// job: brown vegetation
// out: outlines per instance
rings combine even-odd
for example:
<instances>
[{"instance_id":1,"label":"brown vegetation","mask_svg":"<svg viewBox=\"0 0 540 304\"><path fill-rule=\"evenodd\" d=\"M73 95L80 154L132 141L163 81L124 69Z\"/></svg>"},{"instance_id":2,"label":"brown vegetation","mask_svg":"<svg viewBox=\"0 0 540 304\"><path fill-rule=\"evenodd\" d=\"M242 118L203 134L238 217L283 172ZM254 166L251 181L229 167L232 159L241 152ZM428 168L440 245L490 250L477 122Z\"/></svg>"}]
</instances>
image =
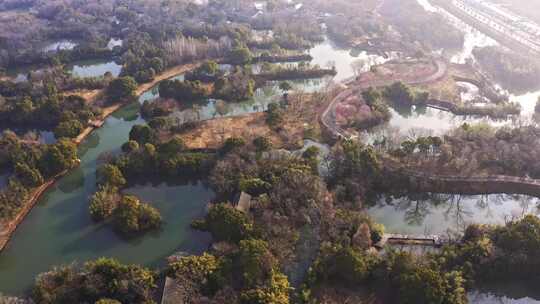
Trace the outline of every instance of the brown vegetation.
<instances>
[{"instance_id":1,"label":"brown vegetation","mask_svg":"<svg viewBox=\"0 0 540 304\"><path fill-rule=\"evenodd\" d=\"M214 148L221 147L225 140L232 137L239 138L243 138L247 141L251 141L256 138L263 136L269 138L272 142L273 146L279 148L297 147L306 138L319 138L321 135L321 130L318 121L318 114L325 105L326 101L325 94L319 93L309 94L299 93L288 96L289 105L284 112L284 121L278 129L272 128L266 123L265 113L256 113L243 116L220 118L201 122L197 124L196 128L185 131L181 135L184 140L187 147L195 149Z\"/></svg>"},{"instance_id":2,"label":"brown vegetation","mask_svg":"<svg viewBox=\"0 0 540 304\"><path fill-rule=\"evenodd\" d=\"M415 149L411 151L412 147L409 142L402 144L401 153L397 153L400 157L400 162L409 168L423 172L444 175L472 176L507 175L511 176L540 178L540 168L537 161L539 157L540 143L537 139L540 134L540 130L533 126L518 127L513 129L506 127L494 128L484 124L472 125L465 124L451 132L439 143L435 146L421 138L417 142Z\"/></svg>"}]
</instances>

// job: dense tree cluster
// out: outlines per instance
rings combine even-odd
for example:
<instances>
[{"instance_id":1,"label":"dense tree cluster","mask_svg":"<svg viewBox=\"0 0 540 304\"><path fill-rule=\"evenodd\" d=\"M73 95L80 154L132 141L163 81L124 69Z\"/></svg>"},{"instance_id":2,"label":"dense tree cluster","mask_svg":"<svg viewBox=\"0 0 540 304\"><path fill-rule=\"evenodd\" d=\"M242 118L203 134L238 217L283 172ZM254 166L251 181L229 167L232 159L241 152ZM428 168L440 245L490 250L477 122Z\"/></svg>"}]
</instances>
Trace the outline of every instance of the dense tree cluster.
<instances>
[{"instance_id":1,"label":"dense tree cluster","mask_svg":"<svg viewBox=\"0 0 540 304\"><path fill-rule=\"evenodd\" d=\"M165 80L159 83L159 94L161 98L171 98L176 100L180 102L195 102L203 100L209 96L208 92L201 82L197 80L193 81L188 80L184 81L176 80Z\"/></svg>"},{"instance_id":2,"label":"dense tree cluster","mask_svg":"<svg viewBox=\"0 0 540 304\"><path fill-rule=\"evenodd\" d=\"M250 304L250 303L267 304L290 304L289 296L290 288L287 277L279 271L277 262L270 251L267 242L257 239L247 239L240 241L236 252L220 256L211 255L206 253L200 256L192 256L182 257L169 265L168 273L173 276L184 291L185 297L194 300L204 297L214 298L219 302Z\"/></svg>"},{"instance_id":3,"label":"dense tree cluster","mask_svg":"<svg viewBox=\"0 0 540 304\"><path fill-rule=\"evenodd\" d=\"M59 94L54 85L48 85L45 92L34 96L19 96L11 98L7 98L3 104L0 104L0 118L1 124L11 126L33 127L50 128L55 130L55 134L57 138L66 137L72 138L77 136L88 123L88 122L99 114L99 110L88 105L83 98L75 95L69 95Z\"/></svg>"},{"instance_id":4,"label":"dense tree cluster","mask_svg":"<svg viewBox=\"0 0 540 304\"><path fill-rule=\"evenodd\" d=\"M124 265L113 259L102 258L97 260L85 263L82 268L73 265L56 268L48 272L39 275L34 286L32 298L37 303L49 304L58 303L141 303L153 303L153 289L157 287L156 274L148 269L135 265Z\"/></svg>"},{"instance_id":5,"label":"dense tree cluster","mask_svg":"<svg viewBox=\"0 0 540 304\"><path fill-rule=\"evenodd\" d=\"M384 88L383 92L383 96L392 102L399 105L408 106L425 104L428 100L429 96L427 92L417 92L402 82L396 82L391 85Z\"/></svg>"},{"instance_id":6,"label":"dense tree cluster","mask_svg":"<svg viewBox=\"0 0 540 304\"><path fill-rule=\"evenodd\" d=\"M540 226L540 219L533 215L528 215L522 218L510 221L504 226L471 225L466 230L461 243L445 247L442 253L433 256L445 269L461 270L471 283L479 282L496 282L510 278L521 279L539 276L538 267L540 263L538 255L540 240L539 234Z\"/></svg>"},{"instance_id":7,"label":"dense tree cluster","mask_svg":"<svg viewBox=\"0 0 540 304\"><path fill-rule=\"evenodd\" d=\"M330 167L329 184L335 191L338 196L340 201L356 202L361 201L372 196L377 187L380 183L382 175L382 163L373 147L367 147L355 141L344 141L332 151Z\"/></svg>"},{"instance_id":8,"label":"dense tree cluster","mask_svg":"<svg viewBox=\"0 0 540 304\"><path fill-rule=\"evenodd\" d=\"M133 150L128 153L121 156L114 162L128 179L139 176L142 177L157 176L155 175L174 177L182 177L203 175L208 172L213 163L213 155L204 153L193 152L186 150L181 138L175 137L166 142L153 144L140 138L131 137L131 140L138 141L140 146L138 150ZM152 128L148 132L155 132ZM153 137L151 134L147 137Z\"/></svg>"},{"instance_id":9,"label":"dense tree cluster","mask_svg":"<svg viewBox=\"0 0 540 304\"><path fill-rule=\"evenodd\" d=\"M268 108L266 112L266 122L270 127L274 129L278 129L281 127L284 120L283 115L284 117L284 111L280 106L280 105L276 103L272 103L268 105Z\"/></svg>"},{"instance_id":10,"label":"dense tree cluster","mask_svg":"<svg viewBox=\"0 0 540 304\"><path fill-rule=\"evenodd\" d=\"M443 20L435 13L427 12L416 2L405 2L397 0L394 0L385 2L381 9L382 14L387 18L388 22L398 28L401 34L406 37L406 41L420 41L426 44L433 49L445 48L456 49L463 47L464 38L464 34L445 20Z\"/></svg>"},{"instance_id":11,"label":"dense tree cluster","mask_svg":"<svg viewBox=\"0 0 540 304\"><path fill-rule=\"evenodd\" d=\"M263 157L257 158L256 153L252 153L255 147L251 148L247 146L245 141L233 138L227 140L222 149L223 157L217 163L213 169L210 178L213 188L220 194L230 197L242 191L255 195L260 195L280 185L280 180L287 177L285 173L290 172L291 176L297 173L299 177L304 174L309 176L313 173L311 168L305 159L270 159ZM317 183L310 186L317 187ZM285 187L285 181L281 184ZM286 202L275 202L280 204Z\"/></svg>"},{"instance_id":12,"label":"dense tree cluster","mask_svg":"<svg viewBox=\"0 0 540 304\"><path fill-rule=\"evenodd\" d=\"M60 140L56 143L51 145L42 145L25 141L19 138L12 132L6 131L0 137L0 172L13 172L6 187L0 191L0 219L10 219L28 200L31 192L34 188L40 186L45 180L49 179L66 170L74 167L77 163L77 150L75 145L71 141L65 140Z\"/></svg>"},{"instance_id":13,"label":"dense tree cluster","mask_svg":"<svg viewBox=\"0 0 540 304\"><path fill-rule=\"evenodd\" d=\"M251 74L245 69L238 69L230 74L224 77L219 78L214 84L214 91L213 95L218 98L230 101L242 101L247 100L253 97L255 92L255 82Z\"/></svg>"},{"instance_id":14,"label":"dense tree cluster","mask_svg":"<svg viewBox=\"0 0 540 304\"><path fill-rule=\"evenodd\" d=\"M505 87L513 88L514 91L521 92L525 92L538 89L538 79L540 76L540 63L537 59L515 52L511 52L497 47L474 48L473 55L478 59L479 64L494 77L497 82L501 83Z\"/></svg>"},{"instance_id":15,"label":"dense tree cluster","mask_svg":"<svg viewBox=\"0 0 540 304\"><path fill-rule=\"evenodd\" d=\"M362 97L367 106L369 106L371 113L367 118L358 119L352 123L354 127L359 130L363 130L368 129L381 124L390 120L391 116L388 104L383 100L382 95L378 90L372 88L368 88L367 90L362 92Z\"/></svg>"},{"instance_id":16,"label":"dense tree cluster","mask_svg":"<svg viewBox=\"0 0 540 304\"><path fill-rule=\"evenodd\" d=\"M153 42L152 37L146 32L140 32L129 35L124 43L124 45L127 50L122 56L122 60L124 64L121 74L121 76L129 76L134 78L137 82L142 83L149 82L153 80L156 74L162 72L166 66L163 50Z\"/></svg>"},{"instance_id":17,"label":"dense tree cluster","mask_svg":"<svg viewBox=\"0 0 540 304\"><path fill-rule=\"evenodd\" d=\"M377 288L388 288L392 293L391 299L400 303L409 304L418 303L461 304L467 303L464 279L459 271L444 272L439 266L433 263L423 261L406 252L396 252L390 251L383 256L348 247L334 246L323 247L320 257L315 263L311 273L308 285L315 286L322 284L343 284L351 288L361 285ZM309 289L303 292L307 301L311 300Z\"/></svg>"},{"instance_id":18,"label":"dense tree cluster","mask_svg":"<svg viewBox=\"0 0 540 304\"><path fill-rule=\"evenodd\" d=\"M524 126L517 128L501 127L495 128L485 124L464 124L442 138L435 137L420 137L412 141L407 141L402 144L401 148L395 149L393 155L399 157L405 167L430 172L436 170L437 174L462 175L473 174L477 176L482 175L495 175L528 176L535 178L540 177L540 168L536 165L537 137L540 131L534 126Z\"/></svg>"},{"instance_id":19,"label":"dense tree cluster","mask_svg":"<svg viewBox=\"0 0 540 304\"><path fill-rule=\"evenodd\" d=\"M126 186L127 182L119 168L112 164L106 164L98 170L98 183L99 189L90 199L89 209L91 217L96 221L102 221L111 218L116 230L126 236L131 236L136 235L159 228L161 224L161 216L158 210L150 205L141 201L135 196L121 194L120 190Z\"/></svg>"},{"instance_id":20,"label":"dense tree cluster","mask_svg":"<svg viewBox=\"0 0 540 304\"><path fill-rule=\"evenodd\" d=\"M311 65L308 61L307 63L302 61L297 64L299 65L292 67L286 67L264 63L261 73L257 74L255 78L262 80L284 80L307 79L313 79L322 78L326 76L335 76L337 72L334 67L328 68L322 68L318 65Z\"/></svg>"},{"instance_id":21,"label":"dense tree cluster","mask_svg":"<svg viewBox=\"0 0 540 304\"><path fill-rule=\"evenodd\" d=\"M247 215L228 204L216 204L210 208L204 220L200 221L195 221L192 226L197 229L210 232L215 241L224 241L237 243L254 235L254 229L253 224Z\"/></svg>"},{"instance_id":22,"label":"dense tree cluster","mask_svg":"<svg viewBox=\"0 0 540 304\"><path fill-rule=\"evenodd\" d=\"M253 56L250 50L246 47L238 47L231 50L226 59L228 63L235 65L243 65L247 64L251 62L253 58Z\"/></svg>"},{"instance_id":23,"label":"dense tree cluster","mask_svg":"<svg viewBox=\"0 0 540 304\"><path fill-rule=\"evenodd\" d=\"M136 81L130 76L125 76L127 77L122 77L115 79L111 81L106 90L106 94L110 102L114 102L131 101L135 98L135 91L137 87Z\"/></svg>"},{"instance_id":24,"label":"dense tree cluster","mask_svg":"<svg viewBox=\"0 0 540 304\"><path fill-rule=\"evenodd\" d=\"M161 224L161 217L159 211L150 205L142 202L137 198L126 194L121 200L113 213L113 222L116 229L125 235L135 234L159 228Z\"/></svg>"},{"instance_id":25,"label":"dense tree cluster","mask_svg":"<svg viewBox=\"0 0 540 304\"><path fill-rule=\"evenodd\" d=\"M204 82L214 82L220 77L224 76L217 62L210 60L203 63L203 64L191 72L187 73L185 76L186 80L194 81L197 80Z\"/></svg>"}]
</instances>

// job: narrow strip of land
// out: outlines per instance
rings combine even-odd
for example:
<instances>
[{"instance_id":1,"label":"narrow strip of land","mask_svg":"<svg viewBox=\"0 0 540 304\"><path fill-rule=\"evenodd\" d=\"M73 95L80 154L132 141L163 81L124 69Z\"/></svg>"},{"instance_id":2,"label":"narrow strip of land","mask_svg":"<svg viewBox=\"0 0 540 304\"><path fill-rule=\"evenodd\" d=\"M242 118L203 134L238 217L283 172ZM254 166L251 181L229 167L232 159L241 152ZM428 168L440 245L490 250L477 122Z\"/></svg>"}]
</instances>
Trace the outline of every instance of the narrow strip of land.
<instances>
[{"instance_id":1,"label":"narrow strip of land","mask_svg":"<svg viewBox=\"0 0 540 304\"><path fill-rule=\"evenodd\" d=\"M17 213L13 219L6 223L2 223L0 233L0 253L6 246L19 225L23 222L25 218L37 203L43 194L55 184L58 180L70 171L65 171L47 181L43 184L32 191L27 201L22 204L21 210ZM161 81L192 70L199 66L201 62L197 62L188 64L176 66L168 69L156 77L150 82L139 85L135 92L136 96L139 96L149 90ZM91 125L84 129L79 136L74 139L74 142L79 145L99 126L101 126L109 116L121 108L125 104L121 103L117 103L103 109L102 113L100 118L92 122ZM94 98L100 94L92 94L93 98Z\"/></svg>"}]
</instances>

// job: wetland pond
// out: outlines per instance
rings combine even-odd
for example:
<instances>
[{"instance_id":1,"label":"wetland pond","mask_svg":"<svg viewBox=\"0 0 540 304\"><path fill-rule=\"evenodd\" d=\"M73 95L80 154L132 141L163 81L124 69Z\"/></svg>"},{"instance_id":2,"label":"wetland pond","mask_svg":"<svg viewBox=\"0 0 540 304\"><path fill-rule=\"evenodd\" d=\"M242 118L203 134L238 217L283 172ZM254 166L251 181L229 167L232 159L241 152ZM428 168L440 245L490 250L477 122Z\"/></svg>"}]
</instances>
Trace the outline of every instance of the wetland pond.
<instances>
[{"instance_id":1,"label":"wetland pond","mask_svg":"<svg viewBox=\"0 0 540 304\"><path fill-rule=\"evenodd\" d=\"M109 71L115 78L121 73L122 66L117 63L113 60L82 60L84 61L79 61L66 65L66 71L70 73L75 77L85 78L102 76ZM16 83L27 81L30 73L42 71L43 67L30 65L28 66L23 66L9 69L6 74Z\"/></svg>"},{"instance_id":2,"label":"wetland pond","mask_svg":"<svg viewBox=\"0 0 540 304\"><path fill-rule=\"evenodd\" d=\"M15 295L23 293L30 287L36 275L49 269L54 265L61 265L75 261L82 262L104 256L116 258L123 262L155 266L164 263L164 258L178 251L197 253L206 249L210 241L207 234L195 232L188 227L193 219L203 215L207 203L214 198L214 193L203 182L143 184L130 187L126 192L134 194L151 203L160 210L164 218L163 230L132 240L123 240L104 224L95 224L90 218L88 210L88 199L96 190L96 172L101 154L119 153L121 144L128 140L129 132L134 125L144 123L139 113L140 103L157 98L157 87L141 95L139 102L125 106L106 120L104 126L91 134L79 147L81 166L60 179L55 186L46 192L18 229L7 247L0 255L0 292ZM424 231L439 223L445 223L434 228L450 228L470 220L492 220L497 223L507 214L511 215L522 206L522 200L511 196L494 197L490 196L484 204L480 204L481 198L469 198L455 199L437 204L424 200L416 202L393 201L371 207L370 212L376 219L386 225L389 231L396 230ZM276 83L269 83L257 91L253 99L245 102L224 104L213 99L195 106L189 104L174 115L181 119L195 115L201 120L264 111L269 103L279 99L282 94ZM335 65L338 73L334 81L346 79L361 71L367 70L374 64L382 63L389 59L359 51L340 50L327 40L311 49L310 53L314 58L312 63L324 66L330 61ZM419 126L442 131L461 123L462 119L451 114L428 108L411 111L393 110L393 126L412 129ZM296 89L315 91L324 88L330 79L293 82ZM107 62L85 65L90 71L77 70L80 75L95 75L103 73L104 69L97 66ZM415 222L410 222L407 216L416 205L420 210ZM77 64L82 70L85 64ZM465 215L460 214L461 210L466 210ZM184 79L182 74L175 79ZM482 293L487 297L490 293Z\"/></svg>"},{"instance_id":3,"label":"wetland pond","mask_svg":"<svg viewBox=\"0 0 540 304\"><path fill-rule=\"evenodd\" d=\"M74 77L84 78L95 77L99 77L104 75L105 73L110 72L112 76L117 77L120 73L123 66L118 64L114 61L94 60L87 60L85 61L80 61L68 66L68 70L71 72Z\"/></svg>"},{"instance_id":4,"label":"wetland pond","mask_svg":"<svg viewBox=\"0 0 540 304\"><path fill-rule=\"evenodd\" d=\"M150 202L159 209L164 219L164 224L161 231L131 240L123 240L106 225L94 223L89 216L87 199L96 191L96 170L99 156L103 153L118 153L123 142L127 141L132 126L144 122L138 114L139 108L136 102L125 107L107 119L103 127L92 133L79 147L81 165L59 180L54 187L47 191L17 230L7 247L0 255L0 289L1 293L19 294L27 290L31 285L36 275L47 270L54 265L60 265L74 261L82 262L104 256L117 258L126 263L138 263L151 266L163 263L165 257L178 251L199 252L203 251L209 243L209 236L195 232L188 227L194 218L204 215L205 205L214 197L213 192L201 182L195 182L184 184L149 184L133 186L126 191L137 195Z\"/></svg>"},{"instance_id":5,"label":"wetland pond","mask_svg":"<svg viewBox=\"0 0 540 304\"><path fill-rule=\"evenodd\" d=\"M108 118L102 128L95 130L79 147L79 155L82 164L62 178L40 198L39 202L19 227L5 249L0 255L0 292L17 295L27 291L37 274L48 270L53 266L74 262L82 262L104 256L116 258L125 263L136 263L148 266L157 266L165 262L165 257L180 251L199 253L208 247L210 240L207 234L195 232L189 227L193 219L203 216L207 203L214 198L214 192L202 182L145 184L132 186L125 192L137 195L143 200L151 203L160 210L164 220L163 229L132 240L121 239L108 225L94 223L91 219L88 210L88 199L96 190L96 170L99 165L99 155L119 153L121 145L128 140L132 126L146 122L140 116L140 102L157 98L157 87L141 95L139 101L126 106ZM282 92L278 90L275 83L271 83L266 87L259 89L253 100L236 104L230 103L228 112L223 115L237 115L264 110L271 101L281 97ZM213 118L216 108L214 101L209 101L200 118L206 117ZM183 74L174 78L183 80ZM302 86L302 82L297 82L296 86ZM313 85L309 80L305 85Z\"/></svg>"},{"instance_id":6,"label":"wetland pond","mask_svg":"<svg viewBox=\"0 0 540 304\"><path fill-rule=\"evenodd\" d=\"M382 197L372 206L368 207L368 212L376 222L384 224L387 232L415 235L444 235L448 232L463 232L467 225L475 223L482 224L503 224L508 220L519 218L527 214L540 215L540 198L519 195L500 195L502 194L468 196L464 195L436 194L424 193L426 194L416 194L401 198Z\"/></svg>"}]
</instances>

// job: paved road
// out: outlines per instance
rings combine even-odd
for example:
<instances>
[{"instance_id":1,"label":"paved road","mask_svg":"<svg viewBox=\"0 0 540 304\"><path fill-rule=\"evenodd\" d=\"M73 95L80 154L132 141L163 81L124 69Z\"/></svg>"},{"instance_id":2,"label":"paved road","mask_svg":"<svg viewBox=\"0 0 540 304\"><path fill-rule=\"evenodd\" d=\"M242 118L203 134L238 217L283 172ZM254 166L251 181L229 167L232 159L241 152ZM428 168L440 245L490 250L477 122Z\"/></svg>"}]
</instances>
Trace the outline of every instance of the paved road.
<instances>
[{"instance_id":1,"label":"paved road","mask_svg":"<svg viewBox=\"0 0 540 304\"><path fill-rule=\"evenodd\" d=\"M451 14L496 40L510 49L513 49L519 52L524 52L537 55L540 54L540 43L538 37L523 30L514 21L507 18L488 8L483 4L477 3L473 5L469 2L460 0L432 0L432 4L439 6Z\"/></svg>"},{"instance_id":2,"label":"paved road","mask_svg":"<svg viewBox=\"0 0 540 304\"><path fill-rule=\"evenodd\" d=\"M341 86L345 89L334 98L321 116L321 123L336 137L349 139L354 137L354 135L340 127L336 120L336 108L339 103L354 94L358 94L361 99L360 92L370 87L382 87L390 85L397 81L401 81L409 85L415 85L429 83L437 81L444 77L447 73L448 67L445 61L438 59L434 59L433 64L437 67L434 73L430 75L411 80L406 80L399 76L392 77L387 79L367 82L358 82L354 79L348 79L343 81Z\"/></svg>"}]
</instances>

